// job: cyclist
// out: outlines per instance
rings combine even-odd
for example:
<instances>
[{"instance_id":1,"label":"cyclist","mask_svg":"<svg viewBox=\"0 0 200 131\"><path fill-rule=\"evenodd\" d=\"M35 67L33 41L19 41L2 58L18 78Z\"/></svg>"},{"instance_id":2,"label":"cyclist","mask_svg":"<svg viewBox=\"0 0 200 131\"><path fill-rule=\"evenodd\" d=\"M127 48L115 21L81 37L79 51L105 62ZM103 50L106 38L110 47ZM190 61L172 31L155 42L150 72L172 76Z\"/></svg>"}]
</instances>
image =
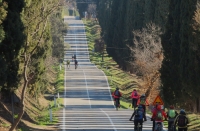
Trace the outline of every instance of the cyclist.
<instances>
[{"instance_id":1,"label":"cyclist","mask_svg":"<svg viewBox=\"0 0 200 131\"><path fill-rule=\"evenodd\" d=\"M137 105L137 102L139 98L139 94L137 92L135 88L131 94L132 102L132 108L134 108L134 112Z\"/></svg>"},{"instance_id":2,"label":"cyclist","mask_svg":"<svg viewBox=\"0 0 200 131\"><path fill-rule=\"evenodd\" d=\"M121 91L120 93L118 86L115 91L114 91L112 95L114 99L115 103L118 103L118 105L116 105L116 110L117 110L119 106L120 109L120 97L122 96Z\"/></svg>"},{"instance_id":3,"label":"cyclist","mask_svg":"<svg viewBox=\"0 0 200 131\"><path fill-rule=\"evenodd\" d=\"M178 114L174 109L174 106L172 105L171 104L167 113L168 121L168 131L170 131L171 126L173 125L174 121ZM173 130L175 131L176 129L175 124L173 128L175 128Z\"/></svg>"},{"instance_id":4,"label":"cyclist","mask_svg":"<svg viewBox=\"0 0 200 131\"><path fill-rule=\"evenodd\" d=\"M78 62L75 58L75 68L76 70L78 66Z\"/></svg>"},{"instance_id":5,"label":"cyclist","mask_svg":"<svg viewBox=\"0 0 200 131\"><path fill-rule=\"evenodd\" d=\"M165 120L167 120L167 116L165 112L161 109L161 105L157 105L157 109L156 107L157 110L154 111L152 117L153 120L155 120L155 126L154 131L158 130L157 129L157 124L160 123L161 123L161 129L163 129L163 118L164 116Z\"/></svg>"},{"instance_id":6,"label":"cyclist","mask_svg":"<svg viewBox=\"0 0 200 131\"><path fill-rule=\"evenodd\" d=\"M139 122L141 126L141 130L142 129L143 121L145 118L144 110L141 104L140 106L139 104L138 109L135 110L132 115L130 119L128 120L131 121L132 121L133 116L134 118L134 126L135 124L134 129L136 131L138 124Z\"/></svg>"},{"instance_id":7,"label":"cyclist","mask_svg":"<svg viewBox=\"0 0 200 131\"><path fill-rule=\"evenodd\" d=\"M177 123L178 129L178 131L187 131L187 125L189 124L189 120L187 116L186 115L185 111L182 109L181 108L179 115L175 118L174 123L175 126Z\"/></svg>"},{"instance_id":8,"label":"cyclist","mask_svg":"<svg viewBox=\"0 0 200 131\"><path fill-rule=\"evenodd\" d=\"M74 60L74 55L72 55L72 63Z\"/></svg>"},{"instance_id":9,"label":"cyclist","mask_svg":"<svg viewBox=\"0 0 200 131\"><path fill-rule=\"evenodd\" d=\"M156 103L154 107L153 107L151 111L152 113L152 114L157 111L157 109L158 103ZM152 131L154 131L155 124L155 120L151 119L152 122L153 120L153 124Z\"/></svg>"},{"instance_id":10,"label":"cyclist","mask_svg":"<svg viewBox=\"0 0 200 131\"><path fill-rule=\"evenodd\" d=\"M67 67L69 70L70 66L70 60L67 60Z\"/></svg>"},{"instance_id":11,"label":"cyclist","mask_svg":"<svg viewBox=\"0 0 200 131\"><path fill-rule=\"evenodd\" d=\"M145 122L147 120L146 117L146 106L149 106L149 103L145 96L145 94L142 94L140 98L139 97L137 105L142 105L144 110L145 116Z\"/></svg>"}]
</instances>

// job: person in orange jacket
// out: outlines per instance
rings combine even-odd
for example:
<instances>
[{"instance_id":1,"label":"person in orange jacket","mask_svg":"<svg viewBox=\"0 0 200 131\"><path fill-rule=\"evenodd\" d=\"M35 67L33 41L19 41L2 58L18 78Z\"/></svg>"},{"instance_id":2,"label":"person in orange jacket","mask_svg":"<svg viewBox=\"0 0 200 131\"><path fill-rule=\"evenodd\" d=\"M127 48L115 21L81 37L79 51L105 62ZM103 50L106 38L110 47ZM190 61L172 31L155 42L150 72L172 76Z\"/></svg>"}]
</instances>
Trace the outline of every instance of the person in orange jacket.
<instances>
[{"instance_id":1,"label":"person in orange jacket","mask_svg":"<svg viewBox=\"0 0 200 131\"><path fill-rule=\"evenodd\" d=\"M118 86L116 89L112 94L113 97L115 102L118 103L118 106L116 106L120 108L120 98L122 95L121 91L120 93Z\"/></svg>"},{"instance_id":2,"label":"person in orange jacket","mask_svg":"<svg viewBox=\"0 0 200 131\"><path fill-rule=\"evenodd\" d=\"M149 103L145 96L145 94L142 94L140 98L138 100L137 105L142 105L144 110L145 116L145 122L147 120L146 117L146 106L149 106Z\"/></svg>"},{"instance_id":3,"label":"person in orange jacket","mask_svg":"<svg viewBox=\"0 0 200 131\"><path fill-rule=\"evenodd\" d=\"M154 110L152 117L153 120L155 120L155 126L154 131L156 131L157 127L157 123L160 122L161 124L161 129L163 129L163 119L164 117L166 121L167 120L167 116L165 112L161 109L161 105L157 105L157 108L156 109L158 110Z\"/></svg>"},{"instance_id":4,"label":"person in orange jacket","mask_svg":"<svg viewBox=\"0 0 200 131\"><path fill-rule=\"evenodd\" d=\"M135 88L131 94L132 102L132 109L133 107L135 112L135 109L137 106L138 99L140 98L139 94L137 92Z\"/></svg>"}]
</instances>

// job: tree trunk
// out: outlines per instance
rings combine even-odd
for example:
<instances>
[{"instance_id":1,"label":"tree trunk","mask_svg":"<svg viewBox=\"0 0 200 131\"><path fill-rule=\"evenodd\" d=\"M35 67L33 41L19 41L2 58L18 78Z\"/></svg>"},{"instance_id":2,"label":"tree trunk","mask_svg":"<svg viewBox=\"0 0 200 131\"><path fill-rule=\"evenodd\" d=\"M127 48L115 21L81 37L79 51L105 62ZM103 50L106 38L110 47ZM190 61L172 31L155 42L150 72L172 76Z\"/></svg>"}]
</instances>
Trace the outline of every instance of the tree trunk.
<instances>
[{"instance_id":1,"label":"tree trunk","mask_svg":"<svg viewBox=\"0 0 200 131\"><path fill-rule=\"evenodd\" d=\"M27 84L28 86L28 81L26 80L24 84L24 86L22 92L21 100L21 104L20 108L21 108L17 118L14 123L9 130L10 131L14 131L15 127L16 128L20 121L24 113L25 105L24 107L24 102L26 90Z\"/></svg>"},{"instance_id":2,"label":"tree trunk","mask_svg":"<svg viewBox=\"0 0 200 131\"><path fill-rule=\"evenodd\" d=\"M104 50L102 53L102 63L104 60Z\"/></svg>"},{"instance_id":3,"label":"tree trunk","mask_svg":"<svg viewBox=\"0 0 200 131\"><path fill-rule=\"evenodd\" d=\"M24 85L22 90L21 99L21 103L20 108L21 108L17 118L14 123L15 124L12 124L11 128L8 130L11 131L15 130L15 129L19 123L24 113L25 106L24 103L26 91L26 89L28 85L29 79L28 81L27 74L27 70L28 66L27 66L29 62L30 58L30 56L27 57L25 52L24 59L25 60L24 67L24 73L23 71L24 76L23 74L24 80Z\"/></svg>"},{"instance_id":4,"label":"tree trunk","mask_svg":"<svg viewBox=\"0 0 200 131\"><path fill-rule=\"evenodd\" d=\"M196 99L196 106L197 108L196 109L198 114L200 111L200 97Z\"/></svg>"},{"instance_id":5,"label":"tree trunk","mask_svg":"<svg viewBox=\"0 0 200 131\"><path fill-rule=\"evenodd\" d=\"M147 78L149 82L148 83L148 87L145 93L145 96L148 97L149 97L151 91L154 85L154 84L157 80L158 78L159 80L160 76L159 72L156 72L153 77L151 77Z\"/></svg>"}]
</instances>

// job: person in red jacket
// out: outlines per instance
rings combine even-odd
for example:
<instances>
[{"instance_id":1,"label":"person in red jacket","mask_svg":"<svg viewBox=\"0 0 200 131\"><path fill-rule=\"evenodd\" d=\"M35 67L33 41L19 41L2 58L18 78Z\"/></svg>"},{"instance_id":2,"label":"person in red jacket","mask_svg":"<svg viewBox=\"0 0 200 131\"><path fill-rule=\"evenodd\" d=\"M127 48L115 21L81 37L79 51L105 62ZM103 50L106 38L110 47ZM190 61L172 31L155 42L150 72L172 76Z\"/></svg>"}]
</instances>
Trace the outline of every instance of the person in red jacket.
<instances>
[{"instance_id":1,"label":"person in red jacket","mask_svg":"<svg viewBox=\"0 0 200 131\"><path fill-rule=\"evenodd\" d=\"M113 97L115 102L116 109L117 111L119 107L120 109L120 98L122 95L121 91L120 93L118 86L116 89L112 94ZM116 105L117 104L119 105Z\"/></svg>"},{"instance_id":2,"label":"person in red jacket","mask_svg":"<svg viewBox=\"0 0 200 131\"><path fill-rule=\"evenodd\" d=\"M152 113L152 114L157 111L157 106L160 104L156 103L154 107L153 107L151 111ZM155 124L155 120L151 119L152 122L153 120L153 124L152 131L154 131Z\"/></svg>"},{"instance_id":3,"label":"person in red jacket","mask_svg":"<svg viewBox=\"0 0 200 131\"><path fill-rule=\"evenodd\" d=\"M137 107L137 102L140 97L135 88L131 94L132 102L132 109L133 107L135 112L135 108Z\"/></svg>"},{"instance_id":4,"label":"person in red jacket","mask_svg":"<svg viewBox=\"0 0 200 131\"><path fill-rule=\"evenodd\" d=\"M153 120L155 120L155 127L154 131L156 131L157 127L157 123L160 122L161 123L161 127L163 130L163 119L164 117L166 121L167 120L167 116L165 112L161 109L161 105L157 105L157 110L154 111L152 117Z\"/></svg>"}]
</instances>

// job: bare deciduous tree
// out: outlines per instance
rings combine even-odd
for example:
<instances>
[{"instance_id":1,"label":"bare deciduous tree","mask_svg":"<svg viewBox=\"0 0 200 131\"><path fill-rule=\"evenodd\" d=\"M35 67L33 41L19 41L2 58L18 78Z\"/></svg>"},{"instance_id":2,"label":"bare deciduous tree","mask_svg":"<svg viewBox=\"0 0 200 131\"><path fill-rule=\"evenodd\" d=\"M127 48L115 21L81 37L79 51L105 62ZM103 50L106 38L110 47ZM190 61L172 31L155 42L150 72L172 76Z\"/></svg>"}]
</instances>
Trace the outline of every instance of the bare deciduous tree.
<instances>
[{"instance_id":1,"label":"bare deciduous tree","mask_svg":"<svg viewBox=\"0 0 200 131\"><path fill-rule=\"evenodd\" d=\"M89 4L88 7L87 12L88 10L89 16L90 17L91 17L95 19L96 19L96 4Z\"/></svg>"},{"instance_id":2,"label":"bare deciduous tree","mask_svg":"<svg viewBox=\"0 0 200 131\"><path fill-rule=\"evenodd\" d=\"M162 48L160 34L161 36L161 32L159 27L152 23L146 25L146 28L144 28L141 30L135 30L133 31L134 37L134 47L131 47L131 50L133 55L134 61L132 62L131 63L137 75L141 76L144 82L143 88L145 88L145 93L147 97L149 96L150 98L151 91L153 88L161 86L160 85L160 74L159 70L161 67L162 62L163 58Z\"/></svg>"},{"instance_id":3,"label":"bare deciduous tree","mask_svg":"<svg viewBox=\"0 0 200 131\"><path fill-rule=\"evenodd\" d=\"M102 61L104 61L104 55L105 43L103 39L101 38L97 39L95 39L95 43L94 48L95 46L95 51L96 51L102 54Z\"/></svg>"}]
</instances>

